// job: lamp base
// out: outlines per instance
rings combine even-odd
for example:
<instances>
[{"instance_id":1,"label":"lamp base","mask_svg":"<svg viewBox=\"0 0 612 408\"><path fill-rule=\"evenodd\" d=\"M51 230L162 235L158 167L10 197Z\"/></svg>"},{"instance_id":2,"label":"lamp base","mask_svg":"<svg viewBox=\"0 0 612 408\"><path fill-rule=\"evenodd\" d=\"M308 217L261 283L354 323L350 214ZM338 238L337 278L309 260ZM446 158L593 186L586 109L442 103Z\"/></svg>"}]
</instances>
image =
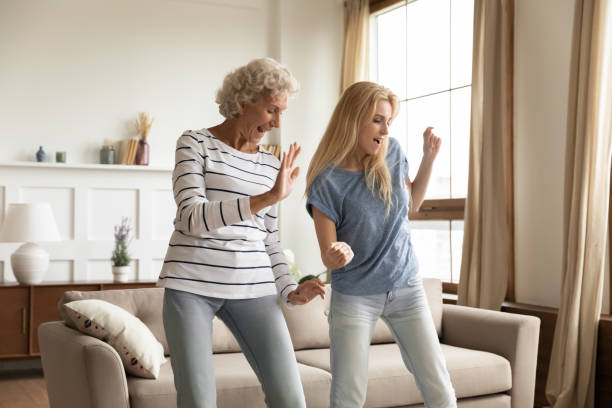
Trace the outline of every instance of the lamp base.
<instances>
[{"instance_id":1,"label":"lamp base","mask_svg":"<svg viewBox=\"0 0 612 408\"><path fill-rule=\"evenodd\" d=\"M48 269L49 263L49 254L41 247L34 243L25 243L18 248L11 256L11 265L15 276L18 282L22 284L29 285L36 284L41 282Z\"/></svg>"}]
</instances>

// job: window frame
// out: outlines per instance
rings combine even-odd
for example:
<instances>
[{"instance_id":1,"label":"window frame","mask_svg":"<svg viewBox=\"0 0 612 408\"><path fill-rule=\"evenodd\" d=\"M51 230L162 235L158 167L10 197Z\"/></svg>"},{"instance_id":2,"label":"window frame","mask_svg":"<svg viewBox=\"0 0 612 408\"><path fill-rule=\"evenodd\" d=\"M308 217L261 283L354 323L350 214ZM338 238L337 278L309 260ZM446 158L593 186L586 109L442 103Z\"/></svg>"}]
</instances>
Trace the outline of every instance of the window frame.
<instances>
[{"instance_id":1,"label":"window frame","mask_svg":"<svg viewBox=\"0 0 612 408\"><path fill-rule=\"evenodd\" d=\"M407 0L369 0L370 15L375 14L388 8L395 6L400 3L406 3L407 5Z\"/></svg>"},{"instance_id":2,"label":"window frame","mask_svg":"<svg viewBox=\"0 0 612 408\"><path fill-rule=\"evenodd\" d=\"M409 219L412 221L447 221L464 220L465 206L466 198L448 198L428 199L424 200L419 210L409 212ZM370 16L374 17L399 7L405 6L416 0L369 0L370 12ZM443 291L445 293L457 294L458 290L458 283L442 281ZM451 92L455 89L464 88L469 86L471 89L472 83L457 88L451 88L436 92L433 94ZM406 98L405 102L418 98L424 97L429 95L424 95L411 98Z\"/></svg>"},{"instance_id":3,"label":"window frame","mask_svg":"<svg viewBox=\"0 0 612 408\"><path fill-rule=\"evenodd\" d=\"M411 221L422 221L426 220L433 221L443 221L464 220L465 204L466 198L450 198L448 199L430 199L424 200L419 210L415 212L411 210L408 216ZM445 293L458 294L458 283L442 281L443 292Z\"/></svg>"}]
</instances>

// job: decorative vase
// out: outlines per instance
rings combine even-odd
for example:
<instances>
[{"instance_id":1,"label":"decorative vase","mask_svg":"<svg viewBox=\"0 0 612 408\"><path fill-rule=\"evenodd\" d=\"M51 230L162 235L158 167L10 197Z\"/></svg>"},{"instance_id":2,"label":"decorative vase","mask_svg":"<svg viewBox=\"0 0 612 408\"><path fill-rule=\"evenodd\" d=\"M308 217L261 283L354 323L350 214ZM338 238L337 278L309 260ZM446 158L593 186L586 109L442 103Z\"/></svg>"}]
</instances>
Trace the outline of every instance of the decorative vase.
<instances>
[{"instance_id":1,"label":"decorative vase","mask_svg":"<svg viewBox=\"0 0 612 408\"><path fill-rule=\"evenodd\" d=\"M11 256L11 264L15 277L20 284L29 285L33 285L42 281L48 269L49 263L49 254L45 250L35 243L25 243L18 248Z\"/></svg>"},{"instance_id":2,"label":"decorative vase","mask_svg":"<svg viewBox=\"0 0 612 408\"><path fill-rule=\"evenodd\" d=\"M149 163L149 145L145 140L141 139L140 139L138 143L137 152L136 150L135 160L134 164L139 165L148 165Z\"/></svg>"},{"instance_id":3,"label":"decorative vase","mask_svg":"<svg viewBox=\"0 0 612 408\"><path fill-rule=\"evenodd\" d=\"M61 163L65 163L66 161L66 152L62 151L58 151L57 153L56 151L56 162Z\"/></svg>"},{"instance_id":4,"label":"decorative vase","mask_svg":"<svg viewBox=\"0 0 612 408\"><path fill-rule=\"evenodd\" d=\"M109 145L104 145L100 151L100 164L114 164L114 160L115 152L113 146Z\"/></svg>"},{"instance_id":5,"label":"decorative vase","mask_svg":"<svg viewBox=\"0 0 612 408\"><path fill-rule=\"evenodd\" d=\"M114 282L127 282L128 280L129 273L131 272L131 268L128 264L128 266L114 266L112 267L113 279Z\"/></svg>"},{"instance_id":6,"label":"decorative vase","mask_svg":"<svg viewBox=\"0 0 612 408\"><path fill-rule=\"evenodd\" d=\"M36 153L36 156L37 162L44 162L46 158L46 154L41 145Z\"/></svg>"}]
</instances>

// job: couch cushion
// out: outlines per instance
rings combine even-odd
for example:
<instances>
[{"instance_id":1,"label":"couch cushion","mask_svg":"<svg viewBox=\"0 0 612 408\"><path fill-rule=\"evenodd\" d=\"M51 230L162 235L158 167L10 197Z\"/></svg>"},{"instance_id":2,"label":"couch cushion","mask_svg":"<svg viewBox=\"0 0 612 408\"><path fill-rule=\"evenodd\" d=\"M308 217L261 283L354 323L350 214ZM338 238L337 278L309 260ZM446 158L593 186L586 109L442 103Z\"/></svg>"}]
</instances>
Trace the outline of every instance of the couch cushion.
<instances>
[{"instance_id":1,"label":"couch cushion","mask_svg":"<svg viewBox=\"0 0 612 408\"><path fill-rule=\"evenodd\" d=\"M164 353L168 355L169 351L162 320L162 311L164 288L140 288L138 289L106 290L102 291L66 291L58 303L58 307L60 314L67 325L75 329L76 327L67 315L63 305L71 301L87 299L100 299L121 307L142 321L151 331L164 348ZM222 321L215 317L213 321L213 352L240 352L240 347L229 329Z\"/></svg>"},{"instance_id":2,"label":"couch cushion","mask_svg":"<svg viewBox=\"0 0 612 408\"><path fill-rule=\"evenodd\" d=\"M371 344L378 344L393 343L394 341L392 334L389 328L385 322L381 319L379 319L376 324L371 340Z\"/></svg>"},{"instance_id":3,"label":"couch cushion","mask_svg":"<svg viewBox=\"0 0 612 408\"><path fill-rule=\"evenodd\" d=\"M469 398L460 399L457 403L457 408L511 408L511 397L506 394L494 394L486 396ZM403 406L400 408L425 408L424 404L417 404L413 405L407 406ZM368 405L367 408L371 408Z\"/></svg>"},{"instance_id":4,"label":"couch cushion","mask_svg":"<svg viewBox=\"0 0 612 408\"><path fill-rule=\"evenodd\" d=\"M144 288L140 289L107 290L99 291L66 291L58 303L58 309L66 324L71 327L77 329L68 317L63 306L64 304L72 301L88 299L98 299L106 301L124 309L142 321L151 331L158 341L162 344L165 354L168 354L168 348L162 320L163 288Z\"/></svg>"},{"instance_id":5,"label":"couch cushion","mask_svg":"<svg viewBox=\"0 0 612 408\"><path fill-rule=\"evenodd\" d=\"M302 306L296 306L290 309L281 304L294 346L295 350L322 348L328 348L330 343L327 317L331 296L331 285L326 285L325 301L317 297L307 304ZM424 278L423 282L435 327L439 337L441 336L442 304L442 288L440 279ZM376 325L372 338L371 344L393 343L394 340L388 326L380 319Z\"/></svg>"},{"instance_id":6,"label":"couch cushion","mask_svg":"<svg viewBox=\"0 0 612 408\"><path fill-rule=\"evenodd\" d=\"M507 391L511 388L511 370L509 362L502 357L491 353L442 345L442 350L445 356L451 378L457 397L461 398L477 396ZM424 403L412 375L406 368L402 360L400 351L396 344L379 344L370 347L369 364L369 378L366 402L366 406L374 406L374 400L377 406L397 406ZM296 351L297 362L330 371L329 349Z\"/></svg>"},{"instance_id":7,"label":"couch cushion","mask_svg":"<svg viewBox=\"0 0 612 408\"><path fill-rule=\"evenodd\" d=\"M423 284L434 323L438 336L441 337L442 327L442 287L440 279L430 278L423 278ZM389 328L380 318L377 323L372 337L371 344L377 344L390 343L395 342Z\"/></svg>"},{"instance_id":8,"label":"couch cushion","mask_svg":"<svg viewBox=\"0 0 612 408\"><path fill-rule=\"evenodd\" d=\"M241 352L240 346L234 336L230 330L222 320L215 316L213 319L213 353L230 353Z\"/></svg>"},{"instance_id":9,"label":"couch cushion","mask_svg":"<svg viewBox=\"0 0 612 408\"><path fill-rule=\"evenodd\" d=\"M98 299L86 299L66 303L64 306L68 316L81 332L95 337L109 343L118 353L127 372L133 375L153 379L157 378L161 364L165 362L163 347L154 336L146 325L133 315L122 308L111 303Z\"/></svg>"},{"instance_id":10,"label":"couch cushion","mask_svg":"<svg viewBox=\"0 0 612 408\"><path fill-rule=\"evenodd\" d=\"M511 396L503 393L501 394L492 394L492 395L463 399L458 401L458 408L511 408Z\"/></svg>"},{"instance_id":11,"label":"couch cushion","mask_svg":"<svg viewBox=\"0 0 612 408\"><path fill-rule=\"evenodd\" d=\"M130 398L130 404L131 408L149 408L176 407L177 405L175 388L171 364L168 362L161 366L159 375L157 380L148 380L136 377L127 376L128 390Z\"/></svg>"},{"instance_id":12,"label":"couch cushion","mask_svg":"<svg viewBox=\"0 0 612 408\"><path fill-rule=\"evenodd\" d=\"M315 348L328 348L330 344L329 329L327 318L331 296L331 286L326 284L324 300L319 297L315 298L305 305L295 306L289 309L281 302L280 302L295 350Z\"/></svg>"},{"instance_id":13,"label":"couch cushion","mask_svg":"<svg viewBox=\"0 0 612 408\"><path fill-rule=\"evenodd\" d=\"M442 313L443 309L442 290L442 285L441 280L433 278L424 278L423 283L435 327L439 338L442 336Z\"/></svg>"},{"instance_id":14,"label":"couch cushion","mask_svg":"<svg viewBox=\"0 0 612 408\"><path fill-rule=\"evenodd\" d=\"M264 395L259 381L242 353L226 353L213 355L216 384L217 388L217 407L222 408L245 407L254 408L260 407L265 408ZM128 386L132 408L162 408L176 407L176 394L172 372L170 364L164 364L161 368L158 380L145 380L135 377L128 377ZM331 376L328 372L314 367L298 364L299 372L307 399L307 407L328 407L331 381Z\"/></svg>"}]
</instances>

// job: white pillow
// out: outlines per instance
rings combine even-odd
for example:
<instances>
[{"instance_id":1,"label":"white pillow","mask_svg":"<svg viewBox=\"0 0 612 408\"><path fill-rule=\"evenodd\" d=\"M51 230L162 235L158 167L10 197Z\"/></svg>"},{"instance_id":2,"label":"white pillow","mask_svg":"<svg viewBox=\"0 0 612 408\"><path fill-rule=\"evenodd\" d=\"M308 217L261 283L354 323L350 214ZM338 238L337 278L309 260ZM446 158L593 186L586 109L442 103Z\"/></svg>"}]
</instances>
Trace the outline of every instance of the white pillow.
<instances>
[{"instance_id":1,"label":"white pillow","mask_svg":"<svg viewBox=\"0 0 612 408\"><path fill-rule=\"evenodd\" d=\"M66 303L64 307L70 319L80 331L109 343L120 355L127 372L133 375L146 378L158 378L160 366L166 361L164 355L163 346L159 343L150 330L142 321L124 309L108 302L96 299L87 299Z\"/></svg>"}]
</instances>

